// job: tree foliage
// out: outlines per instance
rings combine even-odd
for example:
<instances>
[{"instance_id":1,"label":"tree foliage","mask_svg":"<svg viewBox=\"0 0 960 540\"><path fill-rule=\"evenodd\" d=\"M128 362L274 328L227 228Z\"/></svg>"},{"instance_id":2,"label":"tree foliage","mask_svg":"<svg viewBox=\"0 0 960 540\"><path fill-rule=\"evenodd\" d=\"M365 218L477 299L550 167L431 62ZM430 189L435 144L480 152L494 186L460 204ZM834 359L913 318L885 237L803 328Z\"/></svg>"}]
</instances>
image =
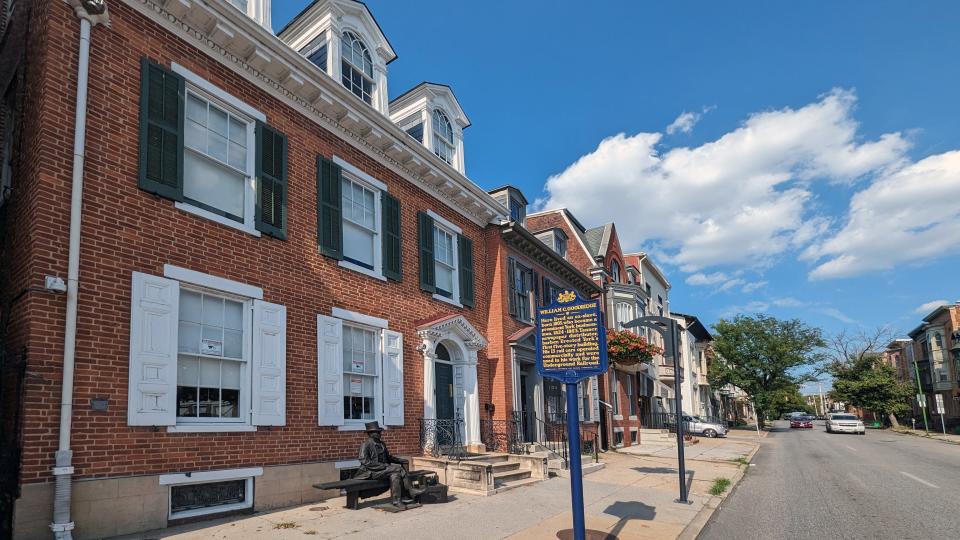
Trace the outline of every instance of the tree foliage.
<instances>
[{"instance_id":1,"label":"tree foliage","mask_svg":"<svg viewBox=\"0 0 960 540\"><path fill-rule=\"evenodd\" d=\"M884 362L878 353L860 355L845 362L835 362L828 368L834 379L830 398L882 415L892 415L903 414L913 409L910 403L915 391L912 383L899 380L894 367Z\"/></svg>"},{"instance_id":2,"label":"tree foliage","mask_svg":"<svg viewBox=\"0 0 960 540\"><path fill-rule=\"evenodd\" d=\"M798 368L818 366L824 359L822 349L826 344L819 328L811 327L798 320L782 320L762 314L750 316L739 315L730 320L722 319L714 325L716 336L714 344L720 359L712 364L708 377L715 388L730 384L737 386L750 396L757 411L758 421L763 425L765 419L779 413L782 405L789 402L791 396L799 396L798 388L801 383L811 380L811 376L798 374Z\"/></svg>"}]
</instances>

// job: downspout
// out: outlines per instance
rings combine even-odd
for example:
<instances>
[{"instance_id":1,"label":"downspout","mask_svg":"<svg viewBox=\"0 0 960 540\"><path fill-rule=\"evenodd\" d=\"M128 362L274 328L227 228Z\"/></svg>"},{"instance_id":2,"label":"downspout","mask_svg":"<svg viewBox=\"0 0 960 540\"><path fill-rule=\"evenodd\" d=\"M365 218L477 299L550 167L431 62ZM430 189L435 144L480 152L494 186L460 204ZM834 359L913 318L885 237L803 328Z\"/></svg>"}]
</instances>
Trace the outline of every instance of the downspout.
<instances>
[{"instance_id":1,"label":"downspout","mask_svg":"<svg viewBox=\"0 0 960 540\"><path fill-rule=\"evenodd\" d=\"M68 256L68 271L62 388L61 395L59 441L53 472L55 483L53 522L49 525L56 539L71 540L75 524L71 519L71 486L74 469L72 465L72 451L70 447L76 342L81 216L83 193L83 172L85 157L85 145L89 64L89 52L91 28L94 24L108 22L104 0L66 0L80 19L80 31L75 118L69 241Z\"/></svg>"}]
</instances>

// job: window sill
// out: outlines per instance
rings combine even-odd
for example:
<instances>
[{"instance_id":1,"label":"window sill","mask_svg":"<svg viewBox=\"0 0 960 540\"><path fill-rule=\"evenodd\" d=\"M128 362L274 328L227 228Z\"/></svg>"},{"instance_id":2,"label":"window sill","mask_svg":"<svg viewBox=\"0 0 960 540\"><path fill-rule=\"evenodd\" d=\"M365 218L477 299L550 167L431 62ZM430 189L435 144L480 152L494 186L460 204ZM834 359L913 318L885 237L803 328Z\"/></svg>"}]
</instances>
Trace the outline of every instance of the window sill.
<instances>
[{"instance_id":1,"label":"window sill","mask_svg":"<svg viewBox=\"0 0 960 540\"><path fill-rule=\"evenodd\" d=\"M261 233L254 228L217 214L182 201L178 201L174 203L176 208L199 217L233 228L256 237L260 237Z\"/></svg>"},{"instance_id":2,"label":"window sill","mask_svg":"<svg viewBox=\"0 0 960 540\"><path fill-rule=\"evenodd\" d=\"M630 415L627 420L634 421L638 420L638 416L636 415Z\"/></svg>"},{"instance_id":3,"label":"window sill","mask_svg":"<svg viewBox=\"0 0 960 540\"><path fill-rule=\"evenodd\" d=\"M431 296L436 300L447 303L459 308L465 307L459 302L447 297L435 293Z\"/></svg>"},{"instance_id":4,"label":"window sill","mask_svg":"<svg viewBox=\"0 0 960 540\"><path fill-rule=\"evenodd\" d=\"M386 281L386 278L380 274L379 274L374 271L356 264L343 260L338 261L338 266L350 270L360 273L381 281Z\"/></svg>"},{"instance_id":5,"label":"window sill","mask_svg":"<svg viewBox=\"0 0 960 540\"><path fill-rule=\"evenodd\" d=\"M623 415L615 414L614 413L613 418L614 420L621 421L624 419Z\"/></svg>"},{"instance_id":6,"label":"window sill","mask_svg":"<svg viewBox=\"0 0 960 540\"><path fill-rule=\"evenodd\" d=\"M257 426L242 424L201 424L182 424L167 427L167 432L174 433L205 433L228 432L257 432Z\"/></svg>"},{"instance_id":7,"label":"window sill","mask_svg":"<svg viewBox=\"0 0 960 540\"><path fill-rule=\"evenodd\" d=\"M365 429L365 424L346 424L337 427L337 431L347 432L364 431ZM380 427L385 431L387 431L389 427L381 425Z\"/></svg>"}]
</instances>

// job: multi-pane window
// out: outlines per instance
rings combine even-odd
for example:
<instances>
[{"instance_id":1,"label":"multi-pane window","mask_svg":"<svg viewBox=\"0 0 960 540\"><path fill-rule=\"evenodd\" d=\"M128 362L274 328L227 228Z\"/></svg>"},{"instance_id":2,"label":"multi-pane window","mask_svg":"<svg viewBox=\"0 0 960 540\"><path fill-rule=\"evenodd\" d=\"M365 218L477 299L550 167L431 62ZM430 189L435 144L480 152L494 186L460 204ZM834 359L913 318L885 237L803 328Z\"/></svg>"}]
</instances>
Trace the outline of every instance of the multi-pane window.
<instances>
[{"instance_id":1,"label":"multi-pane window","mask_svg":"<svg viewBox=\"0 0 960 540\"><path fill-rule=\"evenodd\" d=\"M364 328L344 324L342 337L343 357L344 420L372 420L376 418L379 353L378 332Z\"/></svg>"},{"instance_id":2,"label":"multi-pane window","mask_svg":"<svg viewBox=\"0 0 960 540\"><path fill-rule=\"evenodd\" d=\"M434 233L435 284L437 294L453 299L454 281L454 277L457 269L456 266L455 246L456 240L454 234L440 227L434 226Z\"/></svg>"},{"instance_id":3,"label":"multi-pane window","mask_svg":"<svg viewBox=\"0 0 960 540\"><path fill-rule=\"evenodd\" d=\"M373 65L371 56L366 46L354 33L347 31L342 36L341 75L342 84L358 97L368 104L372 104L373 80Z\"/></svg>"},{"instance_id":4,"label":"multi-pane window","mask_svg":"<svg viewBox=\"0 0 960 540\"><path fill-rule=\"evenodd\" d=\"M624 330L624 324L634 319L634 315L633 306L626 302L617 302L615 306L615 312L616 326L617 330Z\"/></svg>"},{"instance_id":5,"label":"multi-pane window","mask_svg":"<svg viewBox=\"0 0 960 540\"><path fill-rule=\"evenodd\" d=\"M371 189L360 183L344 177L341 186L343 225L343 255L346 260L371 270L375 270L375 254L378 246L377 237L377 214L376 193Z\"/></svg>"},{"instance_id":6,"label":"multi-pane window","mask_svg":"<svg viewBox=\"0 0 960 540\"><path fill-rule=\"evenodd\" d=\"M446 115L440 109L435 109L432 115L433 139L434 153L449 164L453 164L454 150L454 138L452 126Z\"/></svg>"},{"instance_id":7,"label":"multi-pane window","mask_svg":"<svg viewBox=\"0 0 960 540\"><path fill-rule=\"evenodd\" d=\"M515 198L511 198L509 203L511 220L519 223L523 223L525 219L525 207L521 201Z\"/></svg>"},{"instance_id":8,"label":"multi-pane window","mask_svg":"<svg viewBox=\"0 0 960 540\"><path fill-rule=\"evenodd\" d=\"M514 264L513 286L516 306L516 315L519 320L528 322L532 320L531 292L533 285L533 274L532 269L525 267L518 262Z\"/></svg>"},{"instance_id":9,"label":"multi-pane window","mask_svg":"<svg viewBox=\"0 0 960 540\"><path fill-rule=\"evenodd\" d=\"M179 308L177 389L177 420L210 421L214 420L241 421L241 399L245 369L244 355L245 331L243 302L201 292L182 289L180 293Z\"/></svg>"},{"instance_id":10,"label":"multi-pane window","mask_svg":"<svg viewBox=\"0 0 960 540\"><path fill-rule=\"evenodd\" d=\"M554 236L554 248L555 252L559 254L561 258L566 258L567 248L567 239L559 234L555 233Z\"/></svg>"},{"instance_id":11,"label":"multi-pane window","mask_svg":"<svg viewBox=\"0 0 960 540\"><path fill-rule=\"evenodd\" d=\"M615 259L611 264L610 270L612 282L617 283L621 283L620 268L618 263Z\"/></svg>"},{"instance_id":12,"label":"multi-pane window","mask_svg":"<svg viewBox=\"0 0 960 540\"><path fill-rule=\"evenodd\" d=\"M610 385L611 383L611 397L612 411L614 415L620 415L620 406L618 392L618 383L617 376L615 371L611 370Z\"/></svg>"},{"instance_id":13,"label":"multi-pane window","mask_svg":"<svg viewBox=\"0 0 960 540\"><path fill-rule=\"evenodd\" d=\"M252 122L233 113L196 93L189 91L187 95L185 111L184 164L184 197L192 204L239 222L244 222L247 192L248 178L251 174L253 149Z\"/></svg>"},{"instance_id":14,"label":"multi-pane window","mask_svg":"<svg viewBox=\"0 0 960 540\"><path fill-rule=\"evenodd\" d=\"M591 410L590 395L588 391L590 380L586 379L578 383L578 396L580 400L580 421L590 421Z\"/></svg>"},{"instance_id":15,"label":"multi-pane window","mask_svg":"<svg viewBox=\"0 0 960 540\"><path fill-rule=\"evenodd\" d=\"M628 407L630 416L635 416L637 413L636 409L637 407L637 403L634 397L633 386L633 375L629 373L626 379L625 391L628 403Z\"/></svg>"}]
</instances>

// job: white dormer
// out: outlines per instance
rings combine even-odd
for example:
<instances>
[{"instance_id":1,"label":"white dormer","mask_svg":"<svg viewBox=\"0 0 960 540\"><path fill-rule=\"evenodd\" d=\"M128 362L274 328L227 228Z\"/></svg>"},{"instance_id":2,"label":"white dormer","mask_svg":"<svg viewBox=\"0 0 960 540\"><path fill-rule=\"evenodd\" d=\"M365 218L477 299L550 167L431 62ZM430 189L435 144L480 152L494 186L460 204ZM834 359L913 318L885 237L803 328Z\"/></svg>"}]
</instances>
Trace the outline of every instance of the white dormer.
<instances>
[{"instance_id":1,"label":"white dormer","mask_svg":"<svg viewBox=\"0 0 960 540\"><path fill-rule=\"evenodd\" d=\"M229 0L230 4L246 14L252 19L272 33L271 0Z\"/></svg>"},{"instance_id":2,"label":"white dormer","mask_svg":"<svg viewBox=\"0 0 960 540\"><path fill-rule=\"evenodd\" d=\"M397 55L365 4L354 0L319 0L310 5L279 32L278 37L306 57L320 69L336 80L357 97L385 115L389 114L389 104L387 86L387 64L396 59Z\"/></svg>"},{"instance_id":3,"label":"white dormer","mask_svg":"<svg viewBox=\"0 0 960 540\"><path fill-rule=\"evenodd\" d=\"M463 130L471 125L464 113L450 87L446 85L424 82L414 87L390 102L390 119L401 128L462 174L465 174L463 143Z\"/></svg>"}]
</instances>

